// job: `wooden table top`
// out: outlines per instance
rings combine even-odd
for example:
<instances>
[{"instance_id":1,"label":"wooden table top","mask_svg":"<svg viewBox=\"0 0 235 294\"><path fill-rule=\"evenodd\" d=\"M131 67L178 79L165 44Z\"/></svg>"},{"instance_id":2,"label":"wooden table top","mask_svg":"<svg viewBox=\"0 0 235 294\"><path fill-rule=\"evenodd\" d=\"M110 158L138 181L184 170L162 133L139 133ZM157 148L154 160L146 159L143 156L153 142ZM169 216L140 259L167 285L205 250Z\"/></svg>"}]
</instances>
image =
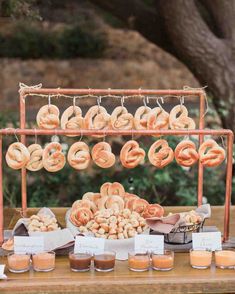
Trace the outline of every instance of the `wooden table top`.
<instances>
[{"instance_id":1,"label":"wooden table top","mask_svg":"<svg viewBox=\"0 0 235 294\"><path fill-rule=\"evenodd\" d=\"M129 271L127 265L127 261L117 261L114 272L104 273L95 272L92 268L91 272L77 273L70 271L68 257L56 257L56 270L46 273L40 273L32 271L20 274L14 274L7 271L8 280L4 280L0 281L0 293L22 293L20 294L33 293L93 293L97 294L102 293L126 293L145 294L170 293L235 293L235 270L226 270L218 269L213 265L210 269L202 270L197 270L190 267L189 262L189 254L185 253L177 253L175 256L175 268L171 271L167 272L151 271L139 273ZM0 263L6 262L6 258L0 257Z\"/></svg>"}]
</instances>

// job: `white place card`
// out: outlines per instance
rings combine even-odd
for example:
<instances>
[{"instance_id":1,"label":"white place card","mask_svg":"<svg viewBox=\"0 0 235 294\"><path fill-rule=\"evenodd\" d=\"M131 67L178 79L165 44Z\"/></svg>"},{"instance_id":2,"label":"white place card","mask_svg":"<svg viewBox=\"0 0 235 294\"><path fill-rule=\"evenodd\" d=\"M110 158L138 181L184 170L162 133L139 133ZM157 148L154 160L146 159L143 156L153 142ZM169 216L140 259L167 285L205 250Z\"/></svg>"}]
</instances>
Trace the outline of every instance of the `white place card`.
<instances>
[{"instance_id":1,"label":"white place card","mask_svg":"<svg viewBox=\"0 0 235 294\"><path fill-rule=\"evenodd\" d=\"M65 228L65 229L58 230L46 232L32 232L31 231L30 236L42 236L44 239L44 250L47 251L52 251L65 245L66 244L67 244L74 241L74 238L72 234L69 229Z\"/></svg>"},{"instance_id":2,"label":"white place card","mask_svg":"<svg viewBox=\"0 0 235 294\"><path fill-rule=\"evenodd\" d=\"M100 238L90 237L76 236L74 249L74 253L84 253L88 252L93 254L102 253L104 252L105 240L106 239Z\"/></svg>"},{"instance_id":3,"label":"white place card","mask_svg":"<svg viewBox=\"0 0 235 294\"><path fill-rule=\"evenodd\" d=\"M192 243L193 249L200 250L205 250L207 249L213 251L217 250L221 250L222 248L221 236L221 232L204 232L200 233L193 233L192 236Z\"/></svg>"},{"instance_id":4,"label":"white place card","mask_svg":"<svg viewBox=\"0 0 235 294\"><path fill-rule=\"evenodd\" d=\"M44 238L41 236L29 236L14 236L14 252L18 254L32 254L42 252L44 251Z\"/></svg>"},{"instance_id":5,"label":"white place card","mask_svg":"<svg viewBox=\"0 0 235 294\"><path fill-rule=\"evenodd\" d=\"M5 268L5 264L0 264L0 279L6 279L7 277L4 273Z\"/></svg>"},{"instance_id":6,"label":"white place card","mask_svg":"<svg viewBox=\"0 0 235 294\"><path fill-rule=\"evenodd\" d=\"M164 252L164 236L160 235L136 235L135 238L134 248L135 252L140 252L138 253L147 252L155 252L159 254L163 254Z\"/></svg>"}]
</instances>

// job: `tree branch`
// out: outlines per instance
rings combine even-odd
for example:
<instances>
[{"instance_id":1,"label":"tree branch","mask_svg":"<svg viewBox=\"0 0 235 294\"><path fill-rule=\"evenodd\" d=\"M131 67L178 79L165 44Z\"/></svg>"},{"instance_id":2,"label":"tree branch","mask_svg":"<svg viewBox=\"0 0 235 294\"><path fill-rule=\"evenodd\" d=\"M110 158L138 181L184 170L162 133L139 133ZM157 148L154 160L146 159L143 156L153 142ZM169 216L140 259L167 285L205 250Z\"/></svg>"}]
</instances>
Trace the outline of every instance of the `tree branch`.
<instances>
[{"instance_id":1,"label":"tree branch","mask_svg":"<svg viewBox=\"0 0 235 294\"><path fill-rule=\"evenodd\" d=\"M144 2L140 0L89 0L94 4L103 9L109 12L121 20L127 25L133 29L138 31L145 37L150 41L156 44L160 47L169 52L173 54L174 49L171 45L164 31L164 27L162 26L161 17L158 11L154 10L154 7L151 8L144 4Z\"/></svg>"},{"instance_id":2,"label":"tree branch","mask_svg":"<svg viewBox=\"0 0 235 294\"><path fill-rule=\"evenodd\" d=\"M222 37L222 38L235 40L235 1L233 0L200 0L200 2L208 11L211 15L213 19L216 26L216 28Z\"/></svg>"}]
</instances>

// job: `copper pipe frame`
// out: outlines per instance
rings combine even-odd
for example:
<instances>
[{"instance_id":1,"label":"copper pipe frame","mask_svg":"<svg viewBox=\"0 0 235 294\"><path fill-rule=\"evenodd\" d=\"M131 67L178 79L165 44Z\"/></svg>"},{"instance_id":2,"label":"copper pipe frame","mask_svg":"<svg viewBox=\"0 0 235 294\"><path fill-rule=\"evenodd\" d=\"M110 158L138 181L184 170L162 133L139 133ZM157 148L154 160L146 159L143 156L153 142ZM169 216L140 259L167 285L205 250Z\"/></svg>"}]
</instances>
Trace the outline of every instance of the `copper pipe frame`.
<instances>
[{"instance_id":1,"label":"copper pipe frame","mask_svg":"<svg viewBox=\"0 0 235 294\"><path fill-rule=\"evenodd\" d=\"M145 136L158 135L179 135L183 136L188 135L199 135L199 142L202 143L204 135L227 136L227 160L225 205L224 226L224 231L223 240L227 241L229 237L230 201L231 203L232 167L233 140L234 138L232 130L203 130L204 126L205 92L201 90L122 90L100 89L37 89L25 88L20 91L20 129L16 130L4 129L0 130L0 213L0 245L3 241L3 202L2 179L2 137L5 135L15 135L16 133L21 136L21 142L25 144L27 135L33 136L38 135L86 135L84 136L101 135L119 136L122 135L126 136L141 135ZM25 100L25 96L32 94L35 94L60 95L58 94L71 95L131 95L135 96L140 95L160 95L189 96L194 95L199 97L200 101L199 130L162 130L158 131L144 130L117 131L111 130L104 131L88 130L57 130L25 129L26 117ZM26 182L27 178L26 169L22 169L21 173L22 181L21 189L22 191L22 206L23 214L26 215L27 209L27 197ZM198 185L198 204L202 204L203 186L203 167L199 162Z\"/></svg>"}]
</instances>

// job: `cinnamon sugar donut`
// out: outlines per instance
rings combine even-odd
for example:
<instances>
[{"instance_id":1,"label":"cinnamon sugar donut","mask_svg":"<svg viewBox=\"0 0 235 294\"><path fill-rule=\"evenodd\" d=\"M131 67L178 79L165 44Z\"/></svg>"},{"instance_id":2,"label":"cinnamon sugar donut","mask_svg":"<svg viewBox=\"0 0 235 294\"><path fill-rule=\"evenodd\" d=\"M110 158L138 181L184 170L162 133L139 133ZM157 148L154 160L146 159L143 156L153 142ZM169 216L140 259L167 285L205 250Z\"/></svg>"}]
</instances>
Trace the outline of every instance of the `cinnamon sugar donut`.
<instances>
[{"instance_id":1,"label":"cinnamon sugar donut","mask_svg":"<svg viewBox=\"0 0 235 294\"><path fill-rule=\"evenodd\" d=\"M146 106L140 106L136 111L134 117L134 125L136 130L146 130L147 128L147 124L148 116L151 110L152 109Z\"/></svg>"},{"instance_id":2,"label":"cinnamon sugar donut","mask_svg":"<svg viewBox=\"0 0 235 294\"><path fill-rule=\"evenodd\" d=\"M142 215L145 218L158 217L162 217L164 214L164 210L162 206L158 204L149 204L145 209Z\"/></svg>"},{"instance_id":3,"label":"cinnamon sugar donut","mask_svg":"<svg viewBox=\"0 0 235 294\"><path fill-rule=\"evenodd\" d=\"M147 129L152 130L156 130L156 131L164 129L168 129L169 123L169 115L166 111L159 107L156 107L152 109L148 115L147 120ZM157 134L156 136L158 136Z\"/></svg>"},{"instance_id":4,"label":"cinnamon sugar donut","mask_svg":"<svg viewBox=\"0 0 235 294\"><path fill-rule=\"evenodd\" d=\"M196 126L194 121L192 118L188 117L188 112L187 108L183 105L177 105L171 110L169 120L170 128L173 129L195 129Z\"/></svg>"},{"instance_id":5,"label":"cinnamon sugar donut","mask_svg":"<svg viewBox=\"0 0 235 294\"><path fill-rule=\"evenodd\" d=\"M127 168L133 168L135 167L143 161L145 157L145 151L141 148L140 148L138 143L136 141L132 140L128 141L127 141L122 148L120 154L120 160L123 166Z\"/></svg>"},{"instance_id":6,"label":"cinnamon sugar donut","mask_svg":"<svg viewBox=\"0 0 235 294\"><path fill-rule=\"evenodd\" d=\"M60 112L57 106L51 104L49 105L45 105L40 108L37 114L36 120L37 122L38 127L44 129L54 129L58 127L59 125L59 114Z\"/></svg>"},{"instance_id":7,"label":"cinnamon sugar donut","mask_svg":"<svg viewBox=\"0 0 235 294\"><path fill-rule=\"evenodd\" d=\"M102 168L109 168L115 164L116 158L115 160L115 156L112 152L111 146L108 143L104 142L100 142L96 144L95 144L91 152L92 158L96 165L97 165Z\"/></svg>"},{"instance_id":8,"label":"cinnamon sugar donut","mask_svg":"<svg viewBox=\"0 0 235 294\"><path fill-rule=\"evenodd\" d=\"M169 163L173 161L174 157L174 153L172 149L169 146L167 141L162 139L160 139L152 144L148 152L148 157L151 164L159 168L162 168L169 164ZM156 150L159 148L160 148L158 151Z\"/></svg>"},{"instance_id":9,"label":"cinnamon sugar donut","mask_svg":"<svg viewBox=\"0 0 235 294\"><path fill-rule=\"evenodd\" d=\"M9 167L16 170L20 169L26 166L30 159L30 154L27 148L23 144L19 142L14 142L16 143L12 143L8 148L6 155L6 161Z\"/></svg>"},{"instance_id":10,"label":"cinnamon sugar donut","mask_svg":"<svg viewBox=\"0 0 235 294\"><path fill-rule=\"evenodd\" d=\"M114 130L129 130L133 128L133 115L127 112L129 111L124 107L122 106L117 106L113 111L111 115L111 125Z\"/></svg>"},{"instance_id":11,"label":"cinnamon sugar donut","mask_svg":"<svg viewBox=\"0 0 235 294\"><path fill-rule=\"evenodd\" d=\"M70 148L67 156L68 162L74 169L79 170L83 170L87 168L88 167L91 160L91 158L88 145L86 143L82 142L75 142Z\"/></svg>"},{"instance_id":12,"label":"cinnamon sugar donut","mask_svg":"<svg viewBox=\"0 0 235 294\"><path fill-rule=\"evenodd\" d=\"M50 142L45 148L43 152L43 165L46 170L50 172L55 172L60 170L64 167L66 160L65 162L65 157L63 153L62 152L62 147L59 143L55 142Z\"/></svg>"},{"instance_id":13,"label":"cinnamon sugar donut","mask_svg":"<svg viewBox=\"0 0 235 294\"><path fill-rule=\"evenodd\" d=\"M178 164L186 167L190 167L191 166L197 162L199 157L197 152L195 144L192 141L188 140L184 140L178 144L175 150L175 158Z\"/></svg>"},{"instance_id":14,"label":"cinnamon sugar donut","mask_svg":"<svg viewBox=\"0 0 235 294\"><path fill-rule=\"evenodd\" d=\"M83 128L83 122L82 111L80 107L76 106L70 106L64 111L61 117L61 128L65 130L67 129L70 130L79 130ZM66 135L72 137L77 135Z\"/></svg>"},{"instance_id":15,"label":"cinnamon sugar donut","mask_svg":"<svg viewBox=\"0 0 235 294\"><path fill-rule=\"evenodd\" d=\"M224 160L226 156L225 154L225 150L217 144L215 140L209 139L211 140L207 140L202 143L199 149L199 155L200 161L204 167L214 167L220 165Z\"/></svg>"},{"instance_id":16,"label":"cinnamon sugar donut","mask_svg":"<svg viewBox=\"0 0 235 294\"><path fill-rule=\"evenodd\" d=\"M92 106L87 112L84 118L84 126L86 129L93 130L105 130L109 129L110 123L110 116L107 112L105 108L101 106L95 105L96 106ZM104 135L92 135L95 137L104 137Z\"/></svg>"},{"instance_id":17,"label":"cinnamon sugar donut","mask_svg":"<svg viewBox=\"0 0 235 294\"><path fill-rule=\"evenodd\" d=\"M37 171L43 168L43 164L42 159L43 151L42 147L38 144L31 144L28 148L28 150L30 154L30 159L26 166L27 169L31 171Z\"/></svg>"}]
</instances>

